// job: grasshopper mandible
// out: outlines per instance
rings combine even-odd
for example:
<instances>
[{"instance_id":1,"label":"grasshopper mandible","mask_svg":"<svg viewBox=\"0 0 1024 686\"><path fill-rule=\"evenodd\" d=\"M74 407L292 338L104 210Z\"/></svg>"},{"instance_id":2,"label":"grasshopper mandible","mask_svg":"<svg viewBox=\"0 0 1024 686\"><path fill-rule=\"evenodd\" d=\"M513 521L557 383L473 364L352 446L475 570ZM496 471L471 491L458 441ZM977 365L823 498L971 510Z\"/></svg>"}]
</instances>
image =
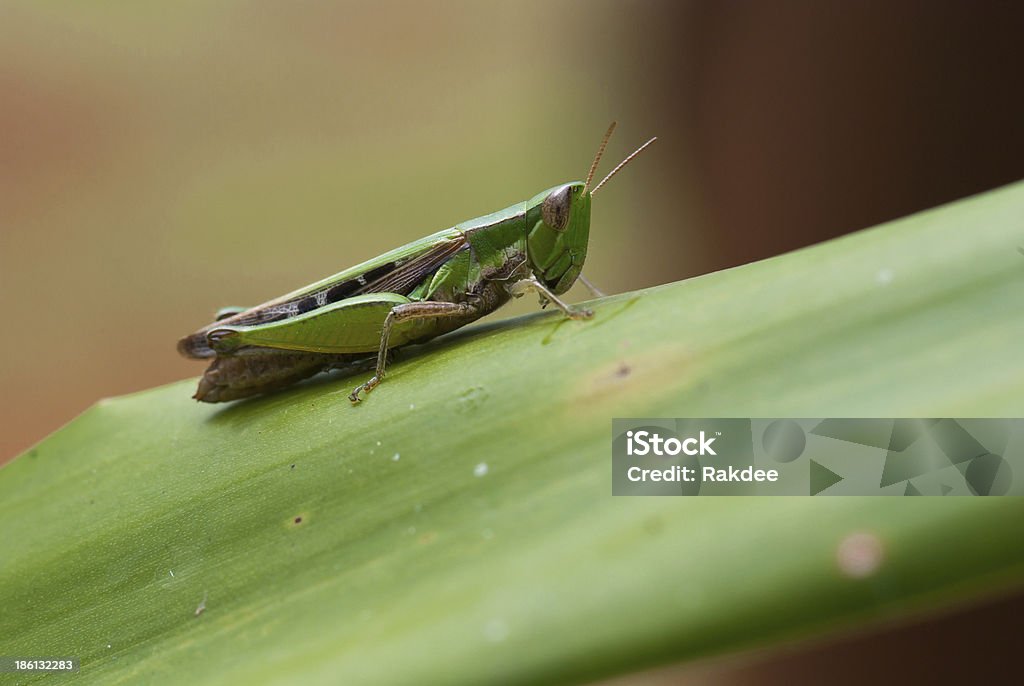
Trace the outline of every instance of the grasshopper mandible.
<instances>
[{"instance_id":1,"label":"grasshopper mandible","mask_svg":"<svg viewBox=\"0 0 1024 686\"><path fill-rule=\"evenodd\" d=\"M530 290L539 292L542 304L552 303L572 319L590 318L590 310L572 308L559 298L578 278L596 295L601 295L581 274L587 252L592 197L602 186L657 138L652 138L617 165L603 180L590 189L590 185L616 122L606 132L584 182L563 183L495 213L455 225L305 287L252 308L226 308L218 312L214 322L179 341L177 350L186 357L213 360L200 382L194 398L206 402L222 402L277 390L325 370L368 365L376 352L375 374L348 396L356 404L383 380L389 351L408 344L419 343L464 326Z\"/></svg>"}]
</instances>

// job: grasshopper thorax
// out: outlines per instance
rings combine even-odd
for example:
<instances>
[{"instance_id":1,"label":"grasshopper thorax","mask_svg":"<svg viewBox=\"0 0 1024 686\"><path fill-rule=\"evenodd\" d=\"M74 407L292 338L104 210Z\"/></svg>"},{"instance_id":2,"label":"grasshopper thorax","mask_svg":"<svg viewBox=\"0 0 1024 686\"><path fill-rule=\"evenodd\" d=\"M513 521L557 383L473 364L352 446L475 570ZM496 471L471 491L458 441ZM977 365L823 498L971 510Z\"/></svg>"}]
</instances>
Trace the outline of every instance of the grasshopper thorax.
<instances>
[{"instance_id":1,"label":"grasshopper thorax","mask_svg":"<svg viewBox=\"0 0 1024 686\"><path fill-rule=\"evenodd\" d=\"M537 195L528 202L528 214L527 258L530 268L536 277L555 294L564 293L571 287L582 270L586 256L589 237L591 205L591 197L583 182L577 181L556 186Z\"/></svg>"}]
</instances>

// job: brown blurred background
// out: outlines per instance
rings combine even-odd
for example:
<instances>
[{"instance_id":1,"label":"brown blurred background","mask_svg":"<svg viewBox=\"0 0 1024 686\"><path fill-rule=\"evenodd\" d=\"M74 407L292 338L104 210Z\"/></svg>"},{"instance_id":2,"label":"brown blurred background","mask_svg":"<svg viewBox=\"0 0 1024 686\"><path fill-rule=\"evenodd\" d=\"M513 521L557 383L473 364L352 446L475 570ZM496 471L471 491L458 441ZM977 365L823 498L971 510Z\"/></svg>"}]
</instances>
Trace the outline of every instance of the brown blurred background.
<instances>
[{"instance_id":1,"label":"brown blurred background","mask_svg":"<svg viewBox=\"0 0 1024 686\"><path fill-rule=\"evenodd\" d=\"M1024 177L1023 3L927 1L538 2L482 3L191 1L172 3L47 3L7 0L0 7L0 358L0 464L102 397L136 391L201 373L201 365L177 358L173 344L224 305L255 304L430 232L521 200L555 183L583 176L607 122L620 120L604 169L654 133L661 139L596 200L588 274L611 292L636 289L768 257ZM791 658L726 672L743 681L793 675ZM848 642L846 652L819 648L814 659L861 666L866 646ZM953 621L955 627L1002 622L995 607ZM896 638L927 650L927 636L912 628ZM512 313L533 310L530 303L516 303Z\"/></svg>"},{"instance_id":2,"label":"brown blurred background","mask_svg":"<svg viewBox=\"0 0 1024 686\"><path fill-rule=\"evenodd\" d=\"M0 5L0 274L4 337L0 338L0 464L102 397L132 392L200 373L202 365L177 358L173 344L225 304L255 304L427 233L508 205L562 180L582 177L608 120L621 120L604 169L653 133L661 140L604 190L595 207L588 273L611 292L640 288L764 258L1024 177L1023 4L1005 2L586 2L442 3L199 1L155 5L129 2L48 4L11 0ZM510 313L534 309L524 301Z\"/></svg>"}]
</instances>

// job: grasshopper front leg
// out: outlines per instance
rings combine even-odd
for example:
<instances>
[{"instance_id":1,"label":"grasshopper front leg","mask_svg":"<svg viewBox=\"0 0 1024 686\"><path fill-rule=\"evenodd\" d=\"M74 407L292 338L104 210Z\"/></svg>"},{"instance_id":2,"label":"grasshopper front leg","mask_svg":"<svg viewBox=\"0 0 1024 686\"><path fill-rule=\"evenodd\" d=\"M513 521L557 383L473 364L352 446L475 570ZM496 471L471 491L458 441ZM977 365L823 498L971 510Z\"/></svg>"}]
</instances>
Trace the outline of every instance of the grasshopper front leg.
<instances>
[{"instance_id":1,"label":"grasshopper front leg","mask_svg":"<svg viewBox=\"0 0 1024 686\"><path fill-rule=\"evenodd\" d=\"M575 320L588 319L594 315L591 309L575 309L560 299L534 276L530 277L516 282L509 287L509 291L513 297L519 297L529 290L533 290L539 293L543 299L552 303L557 307L568 317Z\"/></svg>"},{"instance_id":2,"label":"grasshopper front leg","mask_svg":"<svg viewBox=\"0 0 1024 686\"><path fill-rule=\"evenodd\" d=\"M606 296L606 294L592 283L582 274L582 273L578 275L578 279L595 298L602 298Z\"/></svg>"},{"instance_id":3,"label":"grasshopper front leg","mask_svg":"<svg viewBox=\"0 0 1024 686\"><path fill-rule=\"evenodd\" d=\"M394 326L400 323L416 319L439 318L474 318L479 314L477 306L468 302L455 303L435 301L424 301L398 305L392 308L385 319L381 335L376 368L374 377L354 389L349 398L352 403L360 403L359 393L369 394L384 378L387 359L389 337Z\"/></svg>"}]
</instances>

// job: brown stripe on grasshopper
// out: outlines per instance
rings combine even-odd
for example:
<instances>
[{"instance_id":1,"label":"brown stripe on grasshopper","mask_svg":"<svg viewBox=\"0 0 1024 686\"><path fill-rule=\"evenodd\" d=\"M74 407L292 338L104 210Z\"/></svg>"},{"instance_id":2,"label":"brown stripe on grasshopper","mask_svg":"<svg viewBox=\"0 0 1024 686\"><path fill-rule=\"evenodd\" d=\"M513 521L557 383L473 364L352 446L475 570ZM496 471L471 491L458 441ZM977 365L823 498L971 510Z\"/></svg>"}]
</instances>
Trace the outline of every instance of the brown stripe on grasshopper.
<instances>
[{"instance_id":1,"label":"brown stripe on grasshopper","mask_svg":"<svg viewBox=\"0 0 1024 686\"><path fill-rule=\"evenodd\" d=\"M368 285L356 294L389 292L407 295L426 278L433 275L443 264L469 246L464 234L461 241L450 241L435 247L419 256L410 260L399 269L393 269L372 280L368 278ZM366 273L368 277L376 269Z\"/></svg>"}]
</instances>

